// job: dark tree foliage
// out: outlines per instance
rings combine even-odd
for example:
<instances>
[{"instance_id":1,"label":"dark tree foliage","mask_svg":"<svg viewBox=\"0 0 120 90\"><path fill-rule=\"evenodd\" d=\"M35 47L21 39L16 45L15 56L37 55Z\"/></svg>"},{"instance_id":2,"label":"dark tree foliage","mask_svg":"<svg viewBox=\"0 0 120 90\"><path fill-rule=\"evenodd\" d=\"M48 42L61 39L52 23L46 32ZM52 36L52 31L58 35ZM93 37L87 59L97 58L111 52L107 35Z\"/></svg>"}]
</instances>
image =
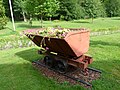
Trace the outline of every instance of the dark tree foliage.
<instances>
[{"instance_id":1,"label":"dark tree foliage","mask_svg":"<svg viewBox=\"0 0 120 90\"><path fill-rule=\"evenodd\" d=\"M16 8L18 9L17 11L15 7L17 6L13 3L16 1L20 1L18 0L11 0L12 7L14 15L15 20L21 20L22 18L21 12L20 8ZM5 9L5 15L9 18L11 18L10 9L9 4L9 0L3 0L3 4Z\"/></svg>"},{"instance_id":2,"label":"dark tree foliage","mask_svg":"<svg viewBox=\"0 0 120 90\"><path fill-rule=\"evenodd\" d=\"M84 9L86 17L87 16L90 18L103 17L105 16L105 10L101 2L99 1L101 0L83 0L81 3L81 5Z\"/></svg>"},{"instance_id":3,"label":"dark tree foliage","mask_svg":"<svg viewBox=\"0 0 120 90\"><path fill-rule=\"evenodd\" d=\"M104 3L106 10L107 16L109 17L120 16L120 0L105 0Z\"/></svg>"},{"instance_id":4,"label":"dark tree foliage","mask_svg":"<svg viewBox=\"0 0 120 90\"><path fill-rule=\"evenodd\" d=\"M42 16L43 19L47 19L48 17L54 19L67 20L71 20L83 18L89 18L104 17L106 16L111 17L116 16L120 16L120 0L11 0L12 2L13 9L14 15L15 20L21 20L21 17L24 22L26 17L26 21L27 20L31 18L29 17L36 18L37 16L38 20L43 12ZM47 8L49 9L45 10L42 10L44 5L43 4L47 1L58 1L59 3L59 8L56 12L56 10L52 11L51 10L48 6L52 7L52 4L48 5L45 6L44 9ZM5 9L5 14L7 17L11 18L11 16L9 6L9 0L3 0L3 4ZM36 13L38 14L40 15L36 15ZM44 12L46 12L46 14L45 14ZM41 7L42 5L42 9ZM50 11L52 12L49 12Z\"/></svg>"},{"instance_id":5,"label":"dark tree foliage","mask_svg":"<svg viewBox=\"0 0 120 90\"><path fill-rule=\"evenodd\" d=\"M11 17L9 5L9 0L3 0L3 5L5 9L5 14L7 17ZM12 3L12 0L11 1Z\"/></svg>"},{"instance_id":6,"label":"dark tree foliage","mask_svg":"<svg viewBox=\"0 0 120 90\"><path fill-rule=\"evenodd\" d=\"M60 9L58 13L59 13L60 18L66 20L78 19L83 16L82 15L82 13L81 15L82 11L82 7L81 9L80 6L78 2L80 0L59 0L60 2Z\"/></svg>"}]
</instances>

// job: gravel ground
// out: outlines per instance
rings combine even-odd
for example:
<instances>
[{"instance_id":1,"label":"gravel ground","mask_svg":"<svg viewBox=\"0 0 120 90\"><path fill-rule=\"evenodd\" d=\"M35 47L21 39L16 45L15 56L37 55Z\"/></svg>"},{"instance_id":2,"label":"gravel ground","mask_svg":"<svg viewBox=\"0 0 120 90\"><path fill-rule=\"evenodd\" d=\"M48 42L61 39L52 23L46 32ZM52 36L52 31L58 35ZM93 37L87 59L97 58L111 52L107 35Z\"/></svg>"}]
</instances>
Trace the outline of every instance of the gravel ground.
<instances>
[{"instance_id":1,"label":"gravel ground","mask_svg":"<svg viewBox=\"0 0 120 90\"><path fill-rule=\"evenodd\" d=\"M88 86L84 84L73 80L61 74L49 69L46 67L44 67L35 63L32 63L34 67L38 69L38 71L39 71L45 76L49 78L53 78L52 79L57 81L58 83L62 83L67 82L71 85L74 85L79 84L84 87L87 88L91 88L91 86ZM89 83L92 83L93 80L99 79L101 74L97 72L90 70L88 70L88 75L84 75L84 72L82 70L78 69L68 68L72 70L69 70L73 72L68 72L67 75L77 78L79 78L81 80L85 81ZM39 62L42 63L43 63L41 59Z\"/></svg>"}]
</instances>

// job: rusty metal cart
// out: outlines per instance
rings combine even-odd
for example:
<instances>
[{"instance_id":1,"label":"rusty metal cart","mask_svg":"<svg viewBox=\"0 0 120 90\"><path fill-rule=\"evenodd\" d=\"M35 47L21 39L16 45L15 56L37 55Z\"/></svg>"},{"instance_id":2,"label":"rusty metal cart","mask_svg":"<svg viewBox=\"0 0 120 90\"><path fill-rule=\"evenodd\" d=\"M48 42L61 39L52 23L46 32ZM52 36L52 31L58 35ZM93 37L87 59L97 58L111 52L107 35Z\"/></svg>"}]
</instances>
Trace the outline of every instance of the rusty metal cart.
<instances>
[{"instance_id":1,"label":"rusty metal cart","mask_svg":"<svg viewBox=\"0 0 120 90\"><path fill-rule=\"evenodd\" d=\"M47 49L47 51L45 53L46 57L45 55L44 60L45 64L51 67L54 67L60 71L63 72L67 71L67 69L69 65L85 70L88 66L88 64L91 64L93 60L92 61L92 57L85 55L84 54L88 51L89 47L89 42L90 34L89 30L82 30L76 29L76 30L68 32L68 33L65 38L61 39L60 38L44 37L40 35L30 33L26 33L26 37L27 35L28 37L29 38L38 46ZM40 51L39 49L39 54L43 54L41 49ZM29 31L30 30L26 31L29 32Z\"/></svg>"}]
</instances>

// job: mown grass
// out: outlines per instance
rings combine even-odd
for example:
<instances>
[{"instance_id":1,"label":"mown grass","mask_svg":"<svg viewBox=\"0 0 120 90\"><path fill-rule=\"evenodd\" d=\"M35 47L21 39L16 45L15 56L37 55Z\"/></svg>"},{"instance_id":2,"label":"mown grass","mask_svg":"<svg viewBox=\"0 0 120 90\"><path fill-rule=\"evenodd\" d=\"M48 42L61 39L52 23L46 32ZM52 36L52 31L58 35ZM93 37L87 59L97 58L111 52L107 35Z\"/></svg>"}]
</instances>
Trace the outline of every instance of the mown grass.
<instances>
[{"instance_id":1,"label":"mown grass","mask_svg":"<svg viewBox=\"0 0 120 90\"><path fill-rule=\"evenodd\" d=\"M42 56L39 56L37 53L38 48L31 47L33 48L24 48L12 49L8 50L0 51L0 90L66 90L70 89L70 90L82 88L83 87L77 86L70 86L66 84L59 84L57 83L51 79L49 79L44 76L34 68L33 67L31 63L32 60L36 60L42 58Z\"/></svg>"},{"instance_id":2,"label":"mown grass","mask_svg":"<svg viewBox=\"0 0 120 90\"><path fill-rule=\"evenodd\" d=\"M84 19L69 21L61 21L55 20L57 21L50 21L52 22L48 21L43 21L43 26L46 27L53 27L60 26L64 28L88 28L92 31L96 31L109 30L116 30L120 29L120 24L119 26L120 21L120 17L115 17L111 18L100 18L94 19L93 24L91 20L92 19ZM12 23L10 22L9 21L5 29L1 30L0 31L0 37L12 35L18 35L20 31L26 30L27 29L36 28L40 28L41 26L40 21L33 21L33 26L31 27L27 21L27 23L23 22L17 22L15 23L16 27L16 31L14 32L13 33Z\"/></svg>"},{"instance_id":3,"label":"mown grass","mask_svg":"<svg viewBox=\"0 0 120 90\"><path fill-rule=\"evenodd\" d=\"M35 60L39 58L41 58L43 57L37 54L38 47L30 47L28 48L24 48L12 49L0 51L0 90L78 90L83 89L82 87L78 85L74 86L71 86L67 84L59 84L53 80L51 79L49 79L44 76L34 68L33 67L31 63L32 60ZM102 74L100 79L95 81L93 81L93 90L119 90L120 88L120 33L116 34L106 35L101 36L91 37L90 46L89 52L88 53L92 55L94 59L94 62L89 66L102 70Z\"/></svg>"},{"instance_id":4,"label":"mown grass","mask_svg":"<svg viewBox=\"0 0 120 90\"><path fill-rule=\"evenodd\" d=\"M94 61L91 66L91 67L98 68L103 71L102 74L101 79L93 82L94 86L94 89L97 90L119 90L120 88L119 83L120 85L120 33L117 34L107 35L92 37L91 40L89 53L93 56L94 60Z\"/></svg>"}]
</instances>

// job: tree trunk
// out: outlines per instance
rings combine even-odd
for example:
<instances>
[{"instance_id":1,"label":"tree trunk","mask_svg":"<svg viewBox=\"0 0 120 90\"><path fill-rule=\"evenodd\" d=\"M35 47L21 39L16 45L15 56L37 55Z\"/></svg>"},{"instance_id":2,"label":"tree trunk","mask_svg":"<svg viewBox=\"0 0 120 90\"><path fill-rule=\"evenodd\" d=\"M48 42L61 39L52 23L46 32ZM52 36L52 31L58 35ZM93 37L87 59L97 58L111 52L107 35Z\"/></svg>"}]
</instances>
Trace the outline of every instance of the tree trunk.
<instances>
[{"instance_id":1,"label":"tree trunk","mask_svg":"<svg viewBox=\"0 0 120 90\"><path fill-rule=\"evenodd\" d=\"M93 24L93 19L94 19L92 16L92 22Z\"/></svg>"},{"instance_id":2,"label":"tree trunk","mask_svg":"<svg viewBox=\"0 0 120 90\"><path fill-rule=\"evenodd\" d=\"M30 15L30 18L29 23L32 28L32 15Z\"/></svg>"},{"instance_id":3,"label":"tree trunk","mask_svg":"<svg viewBox=\"0 0 120 90\"><path fill-rule=\"evenodd\" d=\"M43 26L43 19L41 15L41 29Z\"/></svg>"},{"instance_id":4,"label":"tree trunk","mask_svg":"<svg viewBox=\"0 0 120 90\"><path fill-rule=\"evenodd\" d=\"M24 22L27 22L27 20L24 12L22 12L23 18L24 18Z\"/></svg>"},{"instance_id":5,"label":"tree trunk","mask_svg":"<svg viewBox=\"0 0 120 90\"><path fill-rule=\"evenodd\" d=\"M51 23L51 16L49 19Z\"/></svg>"}]
</instances>

